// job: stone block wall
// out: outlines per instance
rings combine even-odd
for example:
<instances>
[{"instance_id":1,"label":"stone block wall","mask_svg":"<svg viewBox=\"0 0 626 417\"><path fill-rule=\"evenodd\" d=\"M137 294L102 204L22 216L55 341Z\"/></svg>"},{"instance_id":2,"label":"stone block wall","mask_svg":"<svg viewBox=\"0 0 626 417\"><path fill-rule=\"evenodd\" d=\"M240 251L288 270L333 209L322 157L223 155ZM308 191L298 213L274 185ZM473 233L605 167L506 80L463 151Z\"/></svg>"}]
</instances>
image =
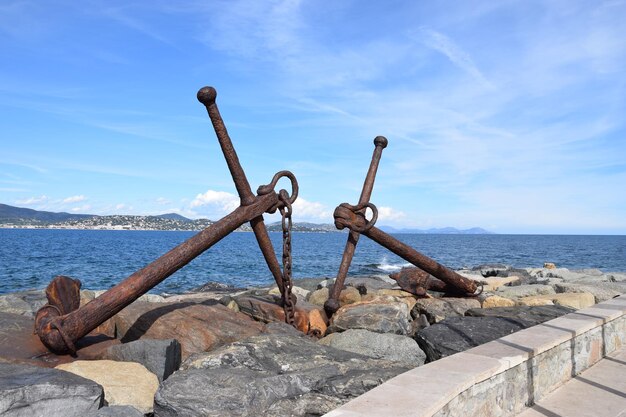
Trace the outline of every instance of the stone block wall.
<instances>
[{"instance_id":1,"label":"stone block wall","mask_svg":"<svg viewBox=\"0 0 626 417\"><path fill-rule=\"evenodd\" d=\"M415 369L398 376L326 415L326 417L350 417L383 415L437 417L457 417L484 416L503 417L516 415L601 359L626 345L626 294L619 297L561 317Z\"/></svg>"}]
</instances>

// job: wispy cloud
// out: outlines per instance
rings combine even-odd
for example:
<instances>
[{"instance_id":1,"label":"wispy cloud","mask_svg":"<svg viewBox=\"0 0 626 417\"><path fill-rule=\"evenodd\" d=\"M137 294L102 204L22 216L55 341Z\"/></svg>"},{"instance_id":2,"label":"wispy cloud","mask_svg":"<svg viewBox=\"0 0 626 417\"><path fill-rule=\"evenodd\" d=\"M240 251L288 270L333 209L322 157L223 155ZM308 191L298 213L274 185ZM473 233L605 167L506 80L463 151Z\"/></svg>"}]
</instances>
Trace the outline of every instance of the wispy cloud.
<instances>
[{"instance_id":1,"label":"wispy cloud","mask_svg":"<svg viewBox=\"0 0 626 417\"><path fill-rule=\"evenodd\" d=\"M44 203L50 200L49 199L46 195L42 195L40 196L35 197L31 197L24 199L20 199L15 201L16 204L29 205L34 205Z\"/></svg>"},{"instance_id":2,"label":"wispy cloud","mask_svg":"<svg viewBox=\"0 0 626 417\"><path fill-rule=\"evenodd\" d=\"M478 68L469 54L458 46L452 39L444 34L428 28L422 27L411 35L428 47L444 55L456 66L470 75L485 86L492 89L495 87L484 75Z\"/></svg>"},{"instance_id":3,"label":"wispy cloud","mask_svg":"<svg viewBox=\"0 0 626 417\"><path fill-rule=\"evenodd\" d=\"M80 202L86 200L86 197L83 195L77 195L69 197L63 199L62 202L64 204L70 204Z\"/></svg>"}]
</instances>

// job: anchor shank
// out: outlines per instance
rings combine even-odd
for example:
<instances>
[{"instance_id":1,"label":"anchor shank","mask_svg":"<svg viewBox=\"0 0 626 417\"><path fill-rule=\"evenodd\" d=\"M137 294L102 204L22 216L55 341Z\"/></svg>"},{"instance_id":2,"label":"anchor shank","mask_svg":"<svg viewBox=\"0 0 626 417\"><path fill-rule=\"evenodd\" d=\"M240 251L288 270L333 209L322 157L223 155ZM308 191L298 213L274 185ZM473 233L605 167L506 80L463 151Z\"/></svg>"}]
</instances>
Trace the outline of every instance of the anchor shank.
<instances>
[{"instance_id":1,"label":"anchor shank","mask_svg":"<svg viewBox=\"0 0 626 417\"><path fill-rule=\"evenodd\" d=\"M216 103L216 99L217 91L212 87L203 87L198 91L197 98L206 107L208 114L213 126L225 159L239 195L242 206L248 205L254 202L255 197L242 167ZM262 216L258 216L251 221L250 224L254 232L255 236L268 267L282 293L283 287L284 286L282 272L272 245Z\"/></svg>"}]
</instances>

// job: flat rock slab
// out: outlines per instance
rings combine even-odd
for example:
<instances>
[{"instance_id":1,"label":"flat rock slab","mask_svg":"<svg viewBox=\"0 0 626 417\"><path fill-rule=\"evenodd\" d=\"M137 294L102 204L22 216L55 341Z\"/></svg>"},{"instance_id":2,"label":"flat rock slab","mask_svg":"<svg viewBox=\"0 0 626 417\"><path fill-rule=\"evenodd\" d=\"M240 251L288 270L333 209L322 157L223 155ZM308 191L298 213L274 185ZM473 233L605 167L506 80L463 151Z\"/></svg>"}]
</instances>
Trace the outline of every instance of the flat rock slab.
<instances>
[{"instance_id":1,"label":"flat rock slab","mask_svg":"<svg viewBox=\"0 0 626 417\"><path fill-rule=\"evenodd\" d=\"M105 398L109 405L116 405L131 406L144 413L152 412L154 395L159 385L157 377L146 369L143 365L133 362L119 362L107 360L95 360L93 361L76 361L72 363L59 365L56 369L63 370L94 381L102 386L105 394Z\"/></svg>"},{"instance_id":2,"label":"flat rock slab","mask_svg":"<svg viewBox=\"0 0 626 417\"><path fill-rule=\"evenodd\" d=\"M142 338L153 339L177 339L181 345L181 354L183 360L191 354L201 352L253 335L261 333L264 329L264 325L241 313L236 312L213 300L197 303L190 302L182 303L132 303L113 318L117 335L125 343Z\"/></svg>"},{"instance_id":3,"label":"flat rock slab","mask_svg":"<svg viewBox=\"0 0 626 417\"><path fill-rule=\"evenodd\" d=\"M321 345L307 337L284 334L264 335L253 337L221 347L211 352L192 356L183 364L182 369L163 382L155 397L155 415L161 417L184 416L304 416L321 415L378 385L384 381L409 369L388 361L379 360Z\"/></svg>"},{"instance_id":4,"label":"flat rock slab","mask_svg":"<svg viewBox=\"0 0 626 417\"><path fill-rule=\"evenodd\" d=\"M509 318L517 320L522 320L532 326L554 319L561 316L575 311L575 309L566 306L554 305L552 306L512 306L476 309L471 309L465 312L466 316L479 317L498 317Z\"/></svg>"},{"instance_id":5,"label":"flat rock slab","mask_svg":"<svg viewBox=\"0 0 626 417\"><path fill-rule=\"evenodd\" d=\"M439 322L449 317L454 317L463 316L467 310L481 307L479 300L475 298L456 298L448 297L446 298L436 298L418 299L411 311L411 316L415 318L421 315L425 315L429 323L432 324Z\"/></svg>"},{"instance_id":6,"label":"flat rock slab","mask_svg":"<svg viewBox=\"0 0 626 417\"><path fill-rule=\"evenodd\" d=\"M554 287L557 293L578 293L585 292L593 294L596 303L606 301L620 295L626 291L626 282L615 282L579 283L580 281L575 283L565 282L555 284Z\"/></svg>"},{"instance_id":7,"label":"flat rock slab","mask_svg":"<svg viewBox=\"0 0 626 417\"><path fill-rule=\"evenodd\" d=\"M349 329L340 333L333 333L325 337L318 342L323 345L364 355L369 357L396 362L404 366L412 368L423 365L426 359L425 353L420 349L415 340L407 336L392 334L383 334L361 329Z\"/></svg>"},{"instance_id":8,"label":"flat rock slab","mask_svg":"<svg viewBox=\"0 0 626 417\"><path fill-rule=\"evenodd\" d=\"M529 285L522 285L511 287L502 287L497 290L495 294L502 296L506 298L518 298L530 296L543 295L554 294L556 293L554 289L551 285L537 284L533 284Z\"/></svg>"},{"instance_id":9,"label":"flat rock slab","mask_svg":"<svg viewBox=\"0 0 626 417\"><path fill-rule=\"evenodd\" d=\"M410 318L408 306L402 302L394 302L369 301L359 303L346 305L337 310L331 319L331 323L328 329L329 333L344 331L350 329L363 329L381 333L389 333L407 335L410 331Z\"/></svg>"},{"instance_id":10,"label":"flat rock slab","mask_svg":"<svg viewBox=\"0 0 626 417\"><path fill-rule=\"evenodd\" d=\"M571 307L575 309L580 309L589 307L595 304L595 298L593 294L584 292L578 293L565 293L541 295L520 298L518 301L520 305L559 305Z\"/></svg>"},{"instance_id":11,"label":"flat rock slab","mask_svg":"<svg viewBox=\"0 0 626 417\"><path fill-rule=\"evenodd\" d=\"M81 417L91 415L101 407L104 401L104 395L103 388L93 381L64 371L27 365L11 364L0 363L0 414L4 417L31 417L35 416L58 417Z\"/></svg>"},{"instance_id":12,"label":"flat rock slab","mask_svg":"<svg viewBox=\"0 0 626 417\"><path fill-rule=\"evenodd\" d=\"M76 358L69 355L57 355L49 352L37 335L33 333L34 325L34 319L23 315L0 312L0 362L28 364L46 367L54 367L60 364L71 362L77 359L90 359L97 356L99 352L114 344L119 344L119 342L103 335L90 334L76 343L78 350Z\"/></svg>"},{"instance_id":13,"label":"flat rock slab","mask_svg":"<svg viewBox=\"0 0 626 417\"><path fill-rule=\"evenodd\" d=\"M533 325L533 323L524 320L505 317L451 317L416 332L415 339L422 350L426 353L428 363L439 359L471 348L505 336Z\"/></svg>"}]
</instances>

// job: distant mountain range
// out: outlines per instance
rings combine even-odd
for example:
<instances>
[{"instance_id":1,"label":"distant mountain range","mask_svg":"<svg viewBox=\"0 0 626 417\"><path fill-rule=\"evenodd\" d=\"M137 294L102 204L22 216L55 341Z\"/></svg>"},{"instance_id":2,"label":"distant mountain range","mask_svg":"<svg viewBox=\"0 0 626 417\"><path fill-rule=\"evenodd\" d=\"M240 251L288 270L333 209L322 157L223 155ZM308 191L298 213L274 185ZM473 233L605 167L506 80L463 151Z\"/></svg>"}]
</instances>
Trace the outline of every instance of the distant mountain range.
<instances>
[{"instance_id":1,"label":"distant mountain range","mask_svg":"<svg viewBox=\"0 0 626 417\"><path fill-rule=\"evenodd\" d=\"M0 204L0 227L11 228L50 228L83 229L130 230L202 230L215 222L207 219L190 219L175 213L169 213L152 216L122 215L113 215L103 216L87 214L75 214L63 212L49 212L17 207L4 204ZM387 226L379 226L380 229L388 233L450 234L488 234L493 233L481 228L474 228L463 230L450 227L423 230L419 229L398 229ZM333 224L320 224L304 222L294 222L293 231L308 232L339 232ZM266 225L269 231L281 231L281 223L277 222ZM249 224L244 224L237 230L242 231L251 231Z\"/></svg>"},{"instance_id":2,"label":"distant mountain range","mask_svg":"<svg viewBox=\"0 0 626 417\"><path fill-rule=\"evenodd\" d=\"M422 234L493 234L493 232L488 231L482 228L476 227L468 229L459 229L452 227L439 228L421 229L413 229L405 228L399 229L388 226L380 226L380 229L388 233L399 233Z\"/></svg>"}]
</instances>

